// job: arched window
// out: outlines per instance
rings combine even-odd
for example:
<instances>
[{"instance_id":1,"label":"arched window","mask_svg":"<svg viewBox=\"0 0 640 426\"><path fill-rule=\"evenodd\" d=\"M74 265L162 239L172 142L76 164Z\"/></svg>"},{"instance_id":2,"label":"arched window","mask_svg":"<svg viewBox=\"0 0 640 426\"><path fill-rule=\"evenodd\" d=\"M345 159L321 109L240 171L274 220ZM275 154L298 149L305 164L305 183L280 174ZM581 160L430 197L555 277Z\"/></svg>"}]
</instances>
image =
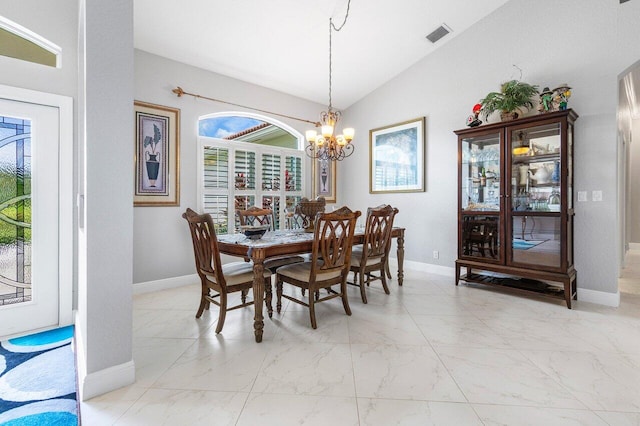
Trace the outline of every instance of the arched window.
<instances>
[{"instance_id":1,"label":"arched window","mask_svg":"<svg viewBox=\"0 0 640 426\"><path fill-rule=\"evenodd\" d=\"M284 227L286 213L291 212L304 193L305 159L303 150L304 136L292 128L271 118L255 114L234 112L226 112L204 116L199 119L199 195L200 210L211 214L218 233L233 233L239 228L234 211L245 209L254 205L272 209L274 213L276 228Z\"/></svg>"},{"instance_id":2,"label":"arched window","mask_svg":"<svg viewBox=\"0 0 640 426\"><path fill-rule=\"evenodd\" d=\"M0 17L0 55L45 65L59 68L61 65L61 48L33 32L1 16Z\"/></svg>"}]
</instances>

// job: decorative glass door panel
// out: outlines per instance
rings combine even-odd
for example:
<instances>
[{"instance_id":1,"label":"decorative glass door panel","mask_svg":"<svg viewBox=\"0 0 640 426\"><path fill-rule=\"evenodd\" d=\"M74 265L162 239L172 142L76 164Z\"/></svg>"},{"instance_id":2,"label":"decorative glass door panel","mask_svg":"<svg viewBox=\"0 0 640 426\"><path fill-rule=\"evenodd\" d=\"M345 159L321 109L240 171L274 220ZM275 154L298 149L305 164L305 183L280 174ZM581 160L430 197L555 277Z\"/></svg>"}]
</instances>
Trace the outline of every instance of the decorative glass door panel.
<instances>
[{"instance_id":1,"label":"decorative glass door panel","mask_svg":"<svg viewBox=\"0 0 640 426\"><path fill-rule=\"evenodd\" d=\"M552 267L557 268L561 266L561 225L559 216L537 215L514 215L512 219L512 263L520 265L531 265Z\"/></svg>"},{"instance_id":2,"label":"decorative glass door panel","mask_svg":"<svg viewBox=\"0 0 640 426\"><path fill-rule=\"evenodd\" d=\"M475 257L490 261L500 261L500 218L496 215L465 215L462 217L461 234L462 239L461 244L461 256L468 257Z\"/></svg>"},{"instance_id":3,"label":"decorative glass door panel","mask_svg":"<svg viewBox=\"0 0 640 426\"><path fill-rule=\"evenodd\" d=\"M31 278L31 121L0 116L0 305L16 304L30 301L32 295Z\"/></svg>"},{"instance_id":4,"label":"decorative glass door panel","mask_svg":"<svg viewBox=\"0 0 640 426\"><path fill-rule=\"evenodd\" d=\"M466 211L500 211L501 189L500 185L501 169L500 133L488 134L490 135L466 138L461 141L461 153L462 157L461 168L461 210Z\"/></svg>"},{"instance_id":5,"label":"decorative glass door panel","mask_svg":"<svg viewBox=\"0 0 640 426\"><path fill-rule=\"evenodd\" d=\"M512 200L511 207L513 211L544 211L559 212L561 204L561 169L560 165L561 157L561 146L560 123L555 123L511 131L511 196Z\"/></svg>"}]
</instances>

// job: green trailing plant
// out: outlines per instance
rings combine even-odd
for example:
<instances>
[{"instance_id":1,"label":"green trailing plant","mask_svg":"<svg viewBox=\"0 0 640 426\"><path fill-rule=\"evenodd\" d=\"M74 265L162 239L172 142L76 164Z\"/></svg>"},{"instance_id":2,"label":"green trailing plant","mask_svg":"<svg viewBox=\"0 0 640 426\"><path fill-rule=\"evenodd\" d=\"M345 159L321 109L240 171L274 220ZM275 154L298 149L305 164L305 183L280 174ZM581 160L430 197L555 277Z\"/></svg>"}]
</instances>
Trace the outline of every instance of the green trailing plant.
<instances>
[{"instance_id":1,"label":"green trailing plant","mask_svg":"<svg viewBox=\"0 0 640 426\"><path fill-rule=\"evenodd\" d=\"M533 107L532 97L538 93L538 86L532 85L516 80L513 80L502 83L500 92L489 92L480 102L485 119L495 111L499 110L505 113L515 113L517 117L518 111L523 112L523 109L529 109Z\"/></svg>"}]
</instances>

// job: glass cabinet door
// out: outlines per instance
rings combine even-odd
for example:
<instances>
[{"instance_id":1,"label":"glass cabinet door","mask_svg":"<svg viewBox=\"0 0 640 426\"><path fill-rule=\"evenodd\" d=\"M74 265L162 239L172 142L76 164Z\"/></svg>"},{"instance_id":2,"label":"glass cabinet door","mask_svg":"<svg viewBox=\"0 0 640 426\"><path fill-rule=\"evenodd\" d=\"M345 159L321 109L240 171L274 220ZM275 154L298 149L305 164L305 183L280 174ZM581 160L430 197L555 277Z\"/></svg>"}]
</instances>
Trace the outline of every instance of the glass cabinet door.
<instances>
[{"instance_id":1,"label":"glass cabinet door","mask_svg":"<svg viewBox=\"0 0 640 426\"><path fill-rule=\"evenodd\" d=\"M465 138L461 142L461 153L462 157L460 183L462 187L460 193L461 198L460 203L462 211L500 211L501 188L500 184L501 172L501 165L500 132L489 135Z\"/></svg>"},{"instance_id":2,"label":"glass cabinet door","mask_svg":"<svg viewBox=\"0 0 640 426\"><path fill-rule=\"evenodd\" d=\"M560 121L533 127L515 129L510 131L510 142L511 212L512 264L557 267L561 266L561 237L562 231L561 212L563 196L562 183L563 179L561 166L562 152L561 126Z\"/></svg>"}]
</instances>

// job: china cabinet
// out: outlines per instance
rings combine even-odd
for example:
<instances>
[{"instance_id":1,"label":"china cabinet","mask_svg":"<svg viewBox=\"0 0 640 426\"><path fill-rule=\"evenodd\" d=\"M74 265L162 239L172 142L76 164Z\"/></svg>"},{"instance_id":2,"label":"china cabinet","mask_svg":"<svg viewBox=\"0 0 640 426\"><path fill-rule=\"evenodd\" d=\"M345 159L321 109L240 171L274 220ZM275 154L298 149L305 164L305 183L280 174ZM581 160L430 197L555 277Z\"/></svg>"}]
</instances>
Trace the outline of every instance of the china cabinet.
<instances>
[{"instance_id":1,"label":"china cabinet","mask_svg":"<svg viewBox=\"0 0 640 426\"><path fill-rule=\"evenodd\" d=\"M576 296L576 273L573 260L573 162L573 143L574 123L578 116L572 109L454 131L458 138L458 258L456 262L456 286L461 280L470 283L499 286L564 298L569 309ZM461 269L467 273L461 276Z\"/></svg>"}]
</instances>

